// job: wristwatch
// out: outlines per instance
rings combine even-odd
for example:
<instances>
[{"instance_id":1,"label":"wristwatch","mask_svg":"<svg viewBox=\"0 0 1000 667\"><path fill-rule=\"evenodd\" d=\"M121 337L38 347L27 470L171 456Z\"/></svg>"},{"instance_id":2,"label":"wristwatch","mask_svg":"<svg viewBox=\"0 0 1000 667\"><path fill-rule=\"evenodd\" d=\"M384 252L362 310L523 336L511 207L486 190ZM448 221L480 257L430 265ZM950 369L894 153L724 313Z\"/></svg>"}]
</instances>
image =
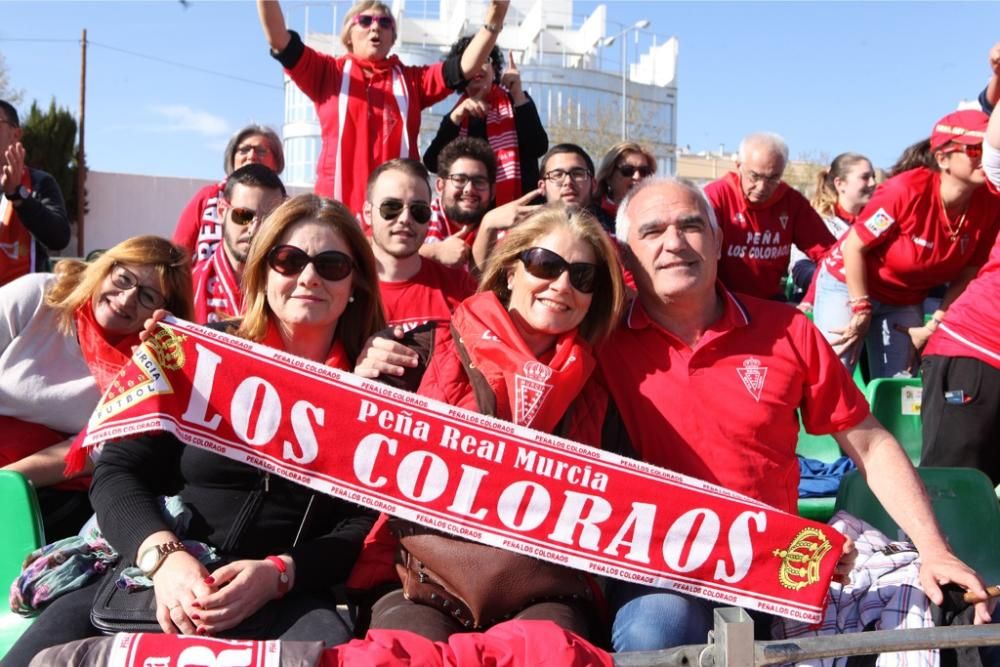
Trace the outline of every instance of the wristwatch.
<instances>
[{"instance_id":1,"label":"wristwatch","mask_svg":"<svg viewBox=\"0 0 1000 667\"><path fill-rule=\"evenodd\" d=\"M20 201L26 199L30 196L29 190L23 185L19 185L17 189L12 193L4 193L4 196L10 201Z\"/></svg>"},{"instance_id":2,"label":"wristwatch","mask_svg":"<svg viewBox=\"0 0 1000 667\"><path fill-rule=\"evenodd\" d=\"M186 548L182 542L174 541L155 545L144 550L137 561L137 565L146 577L152 577L161 566L168 555L178 551L186 551Z\"/></svg>"},{"instance_id":3,"label":"wristwatch","mask_svg":"<svg viewBox=\"0 0 1000 667\"><path fill-rule=\"evenodd\" d=\"M503 26L495 23L485 23L483 26L486 30L494 34L498 34Z\"/></svg>"}]
</instances>

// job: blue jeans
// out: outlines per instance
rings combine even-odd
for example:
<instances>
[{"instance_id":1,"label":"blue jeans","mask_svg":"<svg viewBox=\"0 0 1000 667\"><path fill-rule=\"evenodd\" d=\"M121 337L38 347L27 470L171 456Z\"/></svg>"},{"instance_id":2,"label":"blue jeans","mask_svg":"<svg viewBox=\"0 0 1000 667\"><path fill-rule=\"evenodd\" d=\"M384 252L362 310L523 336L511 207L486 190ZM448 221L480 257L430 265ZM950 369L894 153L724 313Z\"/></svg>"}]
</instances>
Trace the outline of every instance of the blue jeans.
<instances>
[{"instance_id":1,"label":"blue jeans","mask_svg":"<svg viewBox=\"0 0 1000 667\"><path fill-rule=\"evenodd\" d=\"M908 370L914 358L914 350L909 334L897 331L897 326L905 328L920 326L924 322L922 304L899 306L872 301L873 310L868 333L864 341L867 350L871 379L894 376ZM831 331L845 328L850 323L851 315L846 284L834 277L823 267L817 282L813 321L827 340L832 342L841 336ZM847 369L853 372L857 359L850 359L856 352L852 350L839 355Z\"/></svg>"},{"instance_id":2,"label":"blue jeans","mask_svg":"<svg viewBox=\"0 0 1000 667\"><path fill-rule=\"evenodd\" d=\"M606 594L613 617L611 639L614 652L659 650L684 645L705 643L709 631L713 626L713 610L717 605L707 600L688 596L645 585L617 580L607 580Z\"/></svg>"}]
</instances>

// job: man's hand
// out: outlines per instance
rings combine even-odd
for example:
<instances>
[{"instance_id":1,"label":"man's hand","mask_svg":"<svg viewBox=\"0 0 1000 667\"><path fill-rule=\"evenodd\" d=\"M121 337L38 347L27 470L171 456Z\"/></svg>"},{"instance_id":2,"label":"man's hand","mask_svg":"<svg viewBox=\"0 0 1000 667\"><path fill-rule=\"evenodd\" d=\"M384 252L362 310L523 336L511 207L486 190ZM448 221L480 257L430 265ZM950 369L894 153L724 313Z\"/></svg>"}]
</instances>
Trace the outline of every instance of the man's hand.
<instances>
[{"instance_id":1,"label":"man's hand","mask_svg":"<svg viewBox=\"0 0 1000 667\"><path fill-rule=\"evenodd\" d=\"M508 65L501 77L501 85L509 91L515 106L519 106L527 102L528 98L523 91L520 72L517 68L513 52L511 49L508 53Z\"/></svg>"},{"instance_id":2,"label":"man's hand","mask_svg":"<svg viewBox=\"0 0 1000 667\"><path fill-rule=\"evenodd\" d=\"M939 553L927 554L921 552L920 581L923 590L931 601L939 605L943 603L944 597L940 587L946 584L956 584L970 593L979 601L975 603L975 624L988 624L991 620L990 605L987 601L988 595L983 582L976 572L949 551L944 551Z\"/></svg>"},{"instance_id":3,"label":"man's hand","mask_svg":"<svg viewBox=\"0 0 1000 667\"><path fill-rule=\"evenodd\" d=\"M4 154L4 164L0 172L0 189L5 194L13 194L21 184L24 172L25 152L23 145L18 141L8 146Z\"/></svg>"},{"instance_id":4,"label":"man's hand","mask_svg":"<svg viewBox=\"0 0 1000 667\"><path fill-rule=\"evenodd\" d=\"M358 362L354 370L354 374L371 379L377 379L381 374L402 376L407 368L416 367L419 361L419 357L415 351L397 341L403 337L404 333L402 328L398 326L393 329L393 339L379 337L373 338L360 354Z\"/></svg>"},{"instance_id":5,"label":"man's hand","mask_svg":"<svg viewBox=\"0 0 1000 667\"><path fill-rule=\"evenodd\" d=\"M898 332L908 334L915 349L919 353L923 349L932 334L934 330L927 325L922 325L914 327L908 327L898 324L894 327Z\"/></svg>"},{"instance_id":6,"label":"man's hand","mask_svg":"<svg viewBox=\"0 0 1000 667\"><path fill-rule=\"evenodd\" d=\"M996 42L990 50L989 55L989 61L991 70L996 76L1000 76L1000 42Z\"/></svg>"},{"instance_id":7,"label":"man's hand","mask_svg":"<svg viewBox=\"0 0 1000 667\"><path fill-rule=\"evenodd\" d=\"M452 235L438 242L423 244L420 249L420 256L435 261L450 268L462 268L467 265L470 251L469 247L465 240L471 230L469 226L465 225Z\"/></svg>"},{"instance_id":8,"label":"man's hand","mask_svg":"<svg viewBox=\"0 0 1000 667\"><path fill-rule=\"evenodd\" d=\"M842 553L837 563L833 577L833 581L845 585L850 583L850 574L853 569L858 553L853 540L847 537L842 549Z\"/></svg>"},{"instance_id":9,"label":"man's hand","mask_svg":"<svg viewBox=\"0 0 1000 667\"><path fill-rule=\"evenodd\" d=\"M465 120L471 117L485 118L488 112L489 107L484 101L470 97L468 97L462 101L451 111L450 116L451 121L457 126L461 126Z\"/></svg>"}]
</instances>

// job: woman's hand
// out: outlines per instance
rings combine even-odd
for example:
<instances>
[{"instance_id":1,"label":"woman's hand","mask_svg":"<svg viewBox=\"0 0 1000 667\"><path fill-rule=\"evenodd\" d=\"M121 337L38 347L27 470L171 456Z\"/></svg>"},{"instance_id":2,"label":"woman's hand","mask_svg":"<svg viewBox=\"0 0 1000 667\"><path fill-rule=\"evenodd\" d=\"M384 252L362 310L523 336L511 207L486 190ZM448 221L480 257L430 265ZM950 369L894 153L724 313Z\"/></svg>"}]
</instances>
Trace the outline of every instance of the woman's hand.
<instances>
[{"instance_id":1,"label":"woman's hand","mask_svg":"<svg viewBox=\"0 0 1000 667\"><path fill-rule=\"evenodd\" d=\"M850 359L852 363L856 362L871 321L871 311L863 311L853 314L847 327L840 329L832 329L831 333L839 335L841 337L830 342L838 357L850 351Z\"/></svg>"},{"instance_id":2,"label":"woman's hand","mask_svg":"<svg viewBox=\"0 0 1000 667\"><path fill-rule=\"evenodd\" d=\"M415 351L396 341L404 336L404 330L398 326L393 329L394 339L379 337L373 338L362 351L353 374L370 379L377 379L381 374L400 376L409 368L416 367L419 361L419 357Z\"/></svg>"},{"instance_id":3,"label":"woman's hand","mask_svg":"<svg viewBox=\"0 0 1000 667\"><path fill-rule=\"evenodd\" d=\"M196 598L207 595L212 591L211 578L206 568L192 555L184 551L178 551L167 555L161 566L153 575L154 589L157 603L156 618L163 632L167 634L194 634L198 633L199 611L195 603Z\"/></svg>"},{"instance_id":4,"label":"woman's hand","mask_svg":"<svg viewBox=\"0 0 1000 667\"><path fill-rule=\"evenodd\" d=\"M903 325L896 325L896 330L909 336L914 347L917 352L921 352L931 336L936 329L936 324L933 328L928 324L914 327L907 327Z\"/></svg>"},{"instance_id":5,"label":"woman's hand","mask_svg":"<svg viewBox=\"0 0 1000 667\"><path fill-rule=\"evenodd\" d=\"M470 117L485 118L490 107L484 101L470 97L467 97L454 108L450 114L450 118L453 124L460 127L464 121Z\"/></svg>"},{"instance_id":6,"label":"woman's hand","mask_svg":"<svg viewBox=\"0 0 1000 667\"><path fill-rule=\"evenodd\" d=\"M279 597L279 571L269 560L241 560L222 566L212 573L216 589L209 593L198 596L194 603L198 611L199 621L205 633L212 634L231 629L259 610L268 602Z\"/></svg>"},{"instance_id":7,"label":"woman's hand","mask_svg":"<svg viewBox=\"0 0 1000 667\"><path fill-rule=\"evenodd\" d=\"M158 323L171 314L170 312L164 309L157 309L152 314L144 323L144 329L138 333L140 342L144 342L155 333L158 327Z\"/></svg>"},{"instance_id":8,"label":"woman's hand","mask_svg":"<svg viewBox=\"0 0 1000 667\"><path fill-rule=\"evenodd\" d=\"M523 91L520 72L517 67L513 52L511 49L508 53L508 65L501 77L500 84L509 91L514 105L519 106L524 104L529 100Z\"/></svg>"}]
</instances>

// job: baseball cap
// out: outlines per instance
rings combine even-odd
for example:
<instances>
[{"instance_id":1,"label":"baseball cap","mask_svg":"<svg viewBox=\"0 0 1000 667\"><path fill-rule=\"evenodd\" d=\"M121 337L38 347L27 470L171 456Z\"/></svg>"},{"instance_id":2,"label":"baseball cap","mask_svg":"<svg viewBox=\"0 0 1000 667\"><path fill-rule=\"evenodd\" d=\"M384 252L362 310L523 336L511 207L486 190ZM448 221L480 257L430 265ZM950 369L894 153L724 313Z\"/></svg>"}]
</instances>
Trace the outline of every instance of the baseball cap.
<instances>
[{"instance_id":1,"label":"baseball cap","mask_svg":"<svg viewBox=\"0 0 1000 667\"><path fill-rule=\"evenodd\" d=\"M933 127L930 142L930 149L935 150L950 142L971 145L979 144L983 142L989 118L984 112L977 110L962 110L950 113L937 121Z\"/></svg>"}]
</instances>

